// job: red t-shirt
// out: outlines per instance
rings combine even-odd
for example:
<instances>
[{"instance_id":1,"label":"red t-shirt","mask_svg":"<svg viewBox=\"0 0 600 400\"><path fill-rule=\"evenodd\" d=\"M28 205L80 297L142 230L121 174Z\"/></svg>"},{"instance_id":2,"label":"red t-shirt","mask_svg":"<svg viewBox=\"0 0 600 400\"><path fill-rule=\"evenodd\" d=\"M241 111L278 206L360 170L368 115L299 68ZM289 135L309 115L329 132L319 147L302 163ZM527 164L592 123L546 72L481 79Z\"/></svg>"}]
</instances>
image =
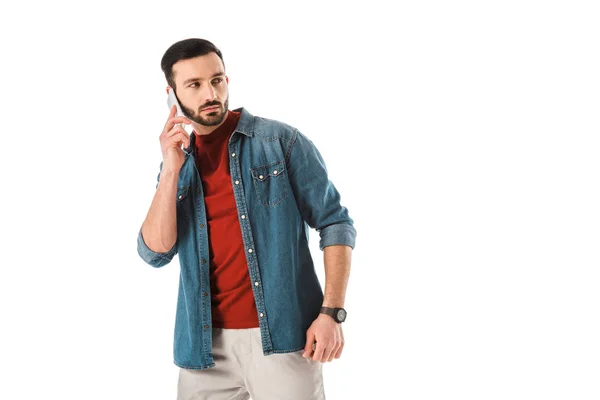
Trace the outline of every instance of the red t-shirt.
<instances>
[{"instance_id":1,"label":"red t-shirt","mask_svg":"<svg viewBox=\"0 0 600 400\"><path fill-rule=\"evenodd\" d=\"M240 113L229 110L225 122L208 135L196 135L197 161L204 192L210 251L210 275L212 318L213 326L217 328L240 329L259 327L257 311L252 290L237 209L232 186L229 166L228 143L240 117Z\"/></svg>"}]
</instances>

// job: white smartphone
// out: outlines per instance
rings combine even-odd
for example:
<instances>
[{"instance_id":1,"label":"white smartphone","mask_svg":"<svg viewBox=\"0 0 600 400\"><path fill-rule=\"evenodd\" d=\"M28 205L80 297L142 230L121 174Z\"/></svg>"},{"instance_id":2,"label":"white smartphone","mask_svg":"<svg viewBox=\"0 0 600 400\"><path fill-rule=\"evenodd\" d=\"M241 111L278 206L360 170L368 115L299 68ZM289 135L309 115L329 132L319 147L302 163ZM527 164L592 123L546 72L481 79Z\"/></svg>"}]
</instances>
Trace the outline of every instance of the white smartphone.
<instances>
[{"instance_id":1,"label":"white smartphone","mask_svg":"<svg viewBox=\"0 0 600 400\"><path fill-rule=\"evenodd\" d=\"M175 95L173 88L169 88L168 92L167 103L170 111L174 104L177 108L176 116L181 116L185 117L185 116L182 111L181 107ZM184 129L190 135L193 130L193 128L189 125L181 123L181 124L178 125L181 125Z\"/></svg>"},{"instance_id":2,"label":"white smartphone","mask_svg":"<svg viewBox=\"0 0 600 400\"><path fill-rule=\"evenodd\" d=\"M184 116L179 103L175 95L173 88L169 88L168 92L167 103L170 111L172 109L173 105L177 105L177 109L176 116Z\"/></svg>"}]
</instances>

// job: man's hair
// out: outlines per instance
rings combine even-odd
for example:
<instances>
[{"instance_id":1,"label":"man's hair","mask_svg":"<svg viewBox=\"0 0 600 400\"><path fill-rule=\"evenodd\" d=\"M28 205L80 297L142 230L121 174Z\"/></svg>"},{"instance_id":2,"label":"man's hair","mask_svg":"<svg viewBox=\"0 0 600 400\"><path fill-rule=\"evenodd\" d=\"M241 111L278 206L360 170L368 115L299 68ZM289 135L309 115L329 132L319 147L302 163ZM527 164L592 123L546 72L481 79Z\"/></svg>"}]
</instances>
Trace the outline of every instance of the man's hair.
<instances>
[{"instance_id":1,"label":"man's hair","mask_svg":"<svg viewBox=\"0 0 600 400\"><path fill-rule=\"evenodd\" d=\"M177 42L170 46L161 59L161 68L169 85L174 89L176 89L172 68L174 64L181 60L189 59L208 54L212 52L216 53L223 63L224 67L224 63L221 51L212 43L208 40L197 38L190 38Z\"/></svg>"}]
</instances>

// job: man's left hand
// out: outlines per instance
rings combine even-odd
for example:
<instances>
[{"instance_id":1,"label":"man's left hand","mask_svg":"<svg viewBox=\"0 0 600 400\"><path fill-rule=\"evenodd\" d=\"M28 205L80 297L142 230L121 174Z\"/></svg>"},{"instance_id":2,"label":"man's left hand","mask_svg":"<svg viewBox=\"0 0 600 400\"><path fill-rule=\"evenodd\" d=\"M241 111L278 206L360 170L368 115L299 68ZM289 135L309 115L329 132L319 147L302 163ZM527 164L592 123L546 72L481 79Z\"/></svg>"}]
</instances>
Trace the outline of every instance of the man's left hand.
<instances>
[{"instance_id":1,"label":"man's left hand","mask_svg":"<svg viewBox=\"0 0 600 400\"><path fill-rule=\"evenodd\" d=\"M339 359L341 355L344 345L343 331L340 323L338 323L330 316L323 314L319 314L319 317L312 323L307 332L307 339L303 355L304 359L310 356L313 351L313 345L316 340L316 347L312 356L313 361L319 361L323 363L327 362L331 362L334 358Z\"/></svg>"}]
</instances>

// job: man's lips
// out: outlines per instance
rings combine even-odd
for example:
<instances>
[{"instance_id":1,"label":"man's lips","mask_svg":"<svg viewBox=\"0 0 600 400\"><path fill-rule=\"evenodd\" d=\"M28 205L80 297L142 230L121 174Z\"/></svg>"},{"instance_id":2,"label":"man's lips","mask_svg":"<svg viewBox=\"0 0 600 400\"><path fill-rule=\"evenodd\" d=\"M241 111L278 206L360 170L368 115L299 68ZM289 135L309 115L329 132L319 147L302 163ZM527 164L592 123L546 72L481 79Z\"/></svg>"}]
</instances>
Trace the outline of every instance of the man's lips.
<instances>
[{"instance_id":1,"label":"man's lips","mask_svg":"<svg viewBox=\"0 0 600 400\"><path fill-rule=\"evenodd\" d=\"M202 110L203 111L209 112L214 111L216 111L220 106L216 105L218 106L214 106L208 107Z\"/></svg>"}]
</instances>

